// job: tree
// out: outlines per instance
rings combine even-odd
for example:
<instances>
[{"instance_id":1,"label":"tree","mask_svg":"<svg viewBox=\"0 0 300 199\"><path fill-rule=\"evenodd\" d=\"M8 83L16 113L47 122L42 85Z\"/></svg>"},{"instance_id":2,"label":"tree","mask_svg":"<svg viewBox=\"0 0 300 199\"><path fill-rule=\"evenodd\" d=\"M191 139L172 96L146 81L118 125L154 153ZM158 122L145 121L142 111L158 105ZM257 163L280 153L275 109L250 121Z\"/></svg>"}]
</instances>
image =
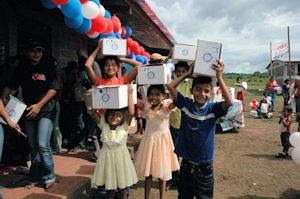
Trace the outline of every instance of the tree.
<instances>
[{"instance_id":1,"label":"tree","mask_svg":"<svg viewBox=\"0 0 300 199\"><path fill-rule=\"evenodd\" d=\"M253 73L253 77L260 77L261 75L262 74L258 71L257 71Z\"/></svg>"}]
</instances>

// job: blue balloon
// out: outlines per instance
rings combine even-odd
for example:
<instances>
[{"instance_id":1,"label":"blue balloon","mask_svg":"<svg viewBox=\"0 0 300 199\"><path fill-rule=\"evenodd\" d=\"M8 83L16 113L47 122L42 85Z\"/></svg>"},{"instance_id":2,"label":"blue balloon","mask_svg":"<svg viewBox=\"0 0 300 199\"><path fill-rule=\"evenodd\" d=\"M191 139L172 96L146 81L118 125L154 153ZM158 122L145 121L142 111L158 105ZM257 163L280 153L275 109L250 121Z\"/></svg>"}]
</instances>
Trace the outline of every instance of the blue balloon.
<instances>
[{"instance_id":1,"label":"blue balloon","mask_svg":"<svg viewBox=\"0 0 300 199\"><path fill-rule=\"evenodd\" d=\"M134 56L134 55L133 51L131 51L128 57L128 58L132 59Z\"/></svg>"},{"instance_id":2,"label":"blue balloon","mask_svg":"<svg viewBox=\"0 0 300 199\"><path fill-rule=\"evenodd\" d=\"M98 6L99 7L100 7L100 3L99 0L89 0L95 2Z\"/></svg>"},{"instance_id":3,"label":"blue balloon","mask_svg":"<svg viewBox=\"0 0 300 199\"><path fill-rule=\"evenodd\" d=\"M123 38L125 39L131 36L132 35L132 31L131 27L127 26L123 27L126 29L126 33Z\"/></svg>"},{"instance_id":4,"label":"blue balloon","mask_svg":"<svg viewBox=\"0 0 300 199\"><path fill-rule=\"evenodd\" d=\"M69 0L69 2L63 5L61 5L61 9L65 17L71 18L75 18L76 17L80 14L81 14L81 4L79 0Z\"/></svg>"},{"instance_id":5,"label":"blue balloon","mask_svg":"<svg viewBox=\"0 0 300 199\"><path fill-rule=\"evenodd\" d=\"M100 33L101 37L104 38L112 37L115 38L115 34L113 32L112 30L112 32L108 34L104 34Z\"/></svg>"},{"instance_id":6,"label":"blue balloon","mask_svg":"<svg viewBox=\"0 0 300 199\"><path fill-rule=\"evenodd\" d=\"M148 60L146 56L142 56L144 59L143 64L145 64L149 61Z\"/></svg>"},{"instance_id":7,"label":"blue balloon","mask_svg":"<svg viewBox=\"0 0 300 199\"><path fill-rule=\"evenodd\" d=\"M83 23L84 19L82 14L79 14L77 17L73 18L69 18L65 17L64 20L66 25L70 28L76 29L80 27Z\"/></svg>"},{"instance_id":8,"label":"blue balloon","mask_svg":"<svg viewBox=\"0 0 300 199\"><path fill-rule=\"evenodd\" d=\"M144 59L142 55L137 55L135 56L136 60L137 61L143 63L144 61Z\"/></svg>"},{"instance_id":9,"label":"blue balloon","mask_svg":"<svg viewBox=\"0 0 300 199\"><path fill-rule=\"evenodd\" d=\"M121 39L121 35L118 31L116 34L115 32L115 37L119 39Z\"/></svg>"},{"instance_id":10,"label":"blue balloon","mask_svg":"<svg viewBox=\"0 0 300 199\"><path fill-rule=\"evenodd\" d=\"M111 15L109 11L105 10L105 11L104 17L110 19L111 19Z\"/></svg>"},{"instance_id":11,"label":"blue balloon","mask_svg":"<svg viewBox=\"0 0 300 199\"><path fill-rule=\"evenodd\" d=\"M42 5L47 8L50 9L56 8L58 6L55 4L50 0L41 0Z\"/></svg>"},{"instance_id":12,"label":"blue balloon","mask_svg":"<svg viewBox=\"0 0 300 199\"><path fill-rule=\"evenodd\" d=\"M82 34L86 34L91 28L91 20L89 19L84 18L83 21L83 22L80 27L76 29L76 31Z\"/></svg>"}]
</instances>

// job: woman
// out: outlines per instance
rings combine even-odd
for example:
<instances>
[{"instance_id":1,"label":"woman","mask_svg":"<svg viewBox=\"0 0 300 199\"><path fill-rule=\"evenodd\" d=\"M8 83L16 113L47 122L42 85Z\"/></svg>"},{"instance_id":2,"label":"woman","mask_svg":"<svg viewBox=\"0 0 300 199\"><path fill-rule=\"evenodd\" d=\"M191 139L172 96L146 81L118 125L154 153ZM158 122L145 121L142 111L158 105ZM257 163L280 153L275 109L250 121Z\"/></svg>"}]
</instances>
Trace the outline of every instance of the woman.
<instances>
[{"instance_id":1,"label":"woman","mask_svg":"<svg viewBox=\"0 0 300 199\"><path fill-rule=\"evenodd\" d=\"M278 85L278 84L274 77L272 75L269 79L269 80L266 84L266 90L268 91L268 95L272 98L271 103L271 111L274 112L275 110L275 102L276 92L276 88Z\"/></svg>"}]
</instances>

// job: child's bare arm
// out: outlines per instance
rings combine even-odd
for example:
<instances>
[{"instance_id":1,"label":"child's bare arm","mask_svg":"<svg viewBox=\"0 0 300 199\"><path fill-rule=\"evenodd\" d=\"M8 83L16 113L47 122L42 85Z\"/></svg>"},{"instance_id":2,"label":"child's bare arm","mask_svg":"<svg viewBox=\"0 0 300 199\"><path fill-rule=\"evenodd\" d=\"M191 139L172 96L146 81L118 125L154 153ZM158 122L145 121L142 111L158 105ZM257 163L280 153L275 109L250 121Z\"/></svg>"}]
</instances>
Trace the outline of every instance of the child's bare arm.
<instances>
[{"instance_id":1,"label":"child's bare arm","mask_svg":"<svg viewBox=\"0 0 300 199\"><path fill-rule=\"evenodd\" d=\"M128 78L130 82L135 79L137 75L138 67L139 66L143 65L142 63L132 59L124 58L120 57L119 60L121 60L121 61L126 63L132 66L133 66L133 67L129 74L128 73Z\"/></svg>"},{"instance_id":2,"label":"child's bare arm","mask_svg":"<svg viewBox=\"0 0 300 199\"><path fill-rule=\"evenodd\" d=\"M213 64L213 69L217 70L216 71L216 77L219 83L219 85L222 91L225 102L222 103L222 109L225 110L229 108L233 103L233 100L229 92L225 82L223 78L224 64L222 61L218 60L217 61L218 64Z\"/></svg>"},{"instance_id":3,"label":"child's bare arm","mask_svg":"<svg viewBox=\"0 0 300 199\"><path fill-rule=\"evenodd\" d=\"M93 84L95 84L97 75L96 74L93 69L93 64L96 58L98 53L101 48L101 44L102 40L101 38L98 42L97 46L96 48L88 58L85 64L85 67L89 78Z\"/></svg>"},{"instance_id":4,"label":"child's bare arm","mask_svg":"<svg viewBox=\"0 0 300 199\"><path fill-rule=\"evenodd\" d=\"M92 109L92 112L91 110L93 118L96 120L97 124L99 124L101 117L101 115L96 111L98 110Z\"/></svg>"},{"instance_id":5,"label":"child's bare arm","mask_svg":"<svg viewBox=\"0 0 300 199\"><path fill-rule=\"evenodd\" d=\"M128 84L128 114L126 118L126 121L128 125L130 125L133 117L134 115L134 113L135 109L134 111L133 95L133 89L131 84Z\"/></svg>"},{"instance_id":6,"label":"child's bare arm","mask_svg":"<svg viewBox=\"0 0 300 199\"><path fill-rule=\"evenodd\" d=\"M190 67L188 71L179 77L177 78L173 81L167 84L168 89L172 96L173 96L174 100L177 100L177 96L178 92L176 89L177 85L186 78L191 75L192 75L194 66L194 62Z\"/></svg>"},{"instance_id":7,"label":"child's bare arm","mask_svg":"<svg viewBox=\"0 0 300 199\"><path fill-rule=\"evenodd\" d=\"M290 124L291 120L291 118L289 117L287 118L282 120L283 125L286 127Z\"/></svg>"}]
</instances>

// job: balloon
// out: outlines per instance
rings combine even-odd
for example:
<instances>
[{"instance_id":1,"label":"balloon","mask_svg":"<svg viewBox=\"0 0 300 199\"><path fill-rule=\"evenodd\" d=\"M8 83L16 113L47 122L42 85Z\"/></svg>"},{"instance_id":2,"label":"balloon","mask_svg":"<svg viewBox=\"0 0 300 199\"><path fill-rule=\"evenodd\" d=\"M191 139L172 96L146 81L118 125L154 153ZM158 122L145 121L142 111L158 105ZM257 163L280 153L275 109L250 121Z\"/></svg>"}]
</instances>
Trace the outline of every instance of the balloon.
<instances>
[{"instance_id":1,"label":"balloon","mask_svg":"<svg viewBox=\"0 0 300 199\"><path fill-rule=\"evenodd\" d=\"M89 0L97 4L98 7L100 7L100 3L99 0Z\"/></svg>"},{"instance_id":2,"label":"balloon","mask_svg":"<svg viewBox=\"0 0 300 199\"><path fill-rule=\"evenodd\" d=\"M61 6L61 9L65 17L71 18L75 18L76 17L80 14L81 14L81 5L79 1L80 0L69 0L68 3Z\"/></svg>"},{"instance_id":3,"label":"balloon","mask_svg":"<svg viewBox=\"0 0 300 199\"><path fill-rule=\"evenodd\" d=\"M95 32L91 34L87 34L88 37L91 38L95 38L100 34L97 32Z\"/></svg>"},{"instance_id":4,"label":"balloon","mask_svg":"<svg viewBox=\"0 0 300 199\"><path fill-rule=\"evenodd\" d=\"M99 14L102 16L106 15L105 14L105 8L101 5L100 4L99 10Z\"/></svg>"},{"instance_id":5,"label":"balloon","mask_svg":"<svg viewBox=\"0 0 300 199\"><path fill-rule=\"evenodd\" d=\"M122 38L125 36L126 32L125 26L124 28L122 25L121 30L122 30L121 35Z\"/></svg>"},{"instance_id":6,"label":"balloon","mask_svg":"<svg viewBox=\"0 0 300 199\"><path fill-rule=\"evenodd\" d=\"M139 47L141 56L142 55L144 55L145 51L144 47L140 46Z\"/></svg>"},{"instance_id":7,"label":"balloon","mask_svg":"<svg viewBox=\"0 0 300 199\"><path fill-rule=\"evenodd\" d=\"M130 55L131 51L129 47L127 45L126 56L128 57Z\"/></svg>"},{"instance_id":8,"label":"balloon","mask_svg":"<svg viewBox=\"0 0 300 199\"><path fill-rule=\"evenodd\" d=\"M119 18L115 16L113 16L112 15L111 20L113 24L113 29L114 33L117 33L119 30L121 26L121 24Z\"/></svg>"},{"instance_id":9,"label":"balloon","mask_svg":"<svg viewBox=\"0 0 300 199\"><path fill-rule=\"evenodd\" d=\"M143 56L139 55L136 55L135 59L136 57L136 61L143 63L144 61L144 60Z\"/></svg>"},{"instance_id":10,"label":"balloon","mask_svg":"<svg viewBox=\"0 0 300 199\"><path fill-rule=\"evenodd\" d=\"M104 17L108 19L111 19L111 15L109 11L105 10L105 12Z\"/></svg>"},{"instance_id":11,"label":"balloon","mask_svg":"<svg viewBox=\"0 0 300 199\"><path fill-rule=\"evenodd\" d=\"M119 32L117 32L116 34L115 32L115 37L119 39L121 39L121 36Z\"/></svg>"},{"instance_id":12,"label":"balloon","mask_svg":"<svg viewBox=\"0 0 300 199\"><path fill-rule=\"evenodd\" d=\"M111 20L109 19L104 18L104 20L108 21L107 22L107 26L106 30L105 30L100 33L104 34L108 34L113 31L113 24Z\"/></svg>"},{"instance_id":13,"label":"balloon","mask_svg":"<svg viewBox=\"0 0 300 199\"><path fill-rule=\"evenodd\" d=\"M127 38L131 36L132 34L132 30L129 26L125 26L126 31L126 35L125 33L124 38Z\"/></svg>"},{"instance_id":14,"label":"balloon","mask_svg":"<svg viewBox=\"0 0 300 199\"><path fill-rule=\"evenodd\" d=\"M255 110L256 108L256 106L254 105L250 107L252 108L250 109Z\"/></svg>"},{"instance_id":15,"label":"balloon","mask_svg":"<svg viewBox=\"0 0 300 199\"><path fill-rule=\"evenodd\" d=\"M253 102L250 102L249 105L251 107L254 105Z\"/></svg>"},{"instance_id":16,"label":"balloon","mask_svg":"<svg viewBox=\"0 0 300 199\"><path fill-rule=\"evenodd\" d=\"M293 160L298 164L300 164L300 147L296 147L292 152L292 154L291 155Z\"/></svg>"},{"instance_id":17,"label":"balloon","mask_svg":"<svg viewBox=\"0 0 300 199\"><path fill-rule=\"evenodd\" d=\"M295 147L299 147L300 145L300 132L295 132L291 134L289 138L289 141L291 145Z\"/></svg>"},{"instance_id":18,"label":"balloon","mask_svg":"<svg viewBox=\"0 0 300 199\"><path fill-rule=\"evenodd\" d=\"M140 55L141 52L140 51L139 47L133 50L136 55Z\"/></svg>"},{"instance_id":19,"label":"balloon","mask_svg":"<svg viewBox=\"0 0 300 199\"><path fill-rule=\"evenodd\" d=\"M50 9L56 8L56 4L54 3L52 2L54 1L48 0L41 0L42 5L47 8Z\"/></svg>"},{"instance_id":20,"label":"balloon","mask_svg":"<svg viewBox=\"0 0 300 199\"><path fill-rule=\"evenodd\" d=\"M83 21L83 17L80 13L77 17L73 18L69 18L65 17L64 20L66 25L70 28L76 29L80 27L82 25Z\"/></svg>"},{"instance_id":21,"label":"balloon","mask_svg":"<svg viewBox=\"0 0 300 199\"><path fill-rule=\"evenodd\" d=\"M106 30L108 25L107 22L104 17L99 14L98 16L93 19L91 19L92 25L91 30L93 30L95 32L102 32Z\"/></svg>"},{"instance_id":22,"label":"balloon","mask_svg":"<svg viewBox=\"0 0 300 199\"><path fill-rule=\"evenodd\" d=\"M82 25L78 28L77 27L76 31L82 34L86 34L91 28L91 20L87 19L84 18Z\"/></svg>"},{"instance_id":23,"label":"balloon","mask_svg":"<svg viewBox=\"0 0 300 199\"><path fill-rule=\"evenodd\" d=\"M89 1L90 0L80 0L80 3L83 4Z\"/></svg>"},{"instance_id":24,"label":"balloon","mask_svg":"<svg viewBox=\"0 0 300 199\"><path fill-rule=\"evenodd\" d=\"M150 54L147 52L145 52L145 56L146 56L149 62L150 59Z\"/></svg>"},{"instance_id":25,"label":"balloon","mask_svg":"<svg viewBox=\"0 0 300 199\"><path fill-rule=\"evenodd\" d=\"M63 5L68 3L70 1L68 0L53 0L51 1L57 5Z\"/></svg>"},{"instance_id":26,"label":"balloon","mask_svg":"<svg viewBox=\"0 0 300 199\"><path fill-rule=\"evenodd\" d=\"M100 36L103 38L111 38L111 37L115 38L115 35L112 30L109 34L104 34L100 33Z\"/></svg>"},{"instance_id":27,"label":"balloon","mask_svg":"<svg viewBox=\"0 0 300 199\"><path fill-rule=\"evenodd\" d=\"M127 47L131 48L132 44L133 44L133 40L129 37L126 39Z\"/></svg>"},{"instance_id":28,"label":"balloon","mask_svg":"<svg viewBox=\"0 0 300 199\"><path fill-rule=\"evenodd\" d=\"M252 102L254 104L256 104L257 100L256 102L256 99L253 99Z\"/></svg>"},{"instance_id":29,"label":"balloon","mask_svg":"<svg viewBox=\"0 0 300 199\"><path fill-rule=\"evenodd\" d=\"M128 58L132 59L134 56L134 55L133 51L131 51L128 57Z\"/></svg>"},{"instance_id":30,"label":"balloon","mask_svg":"<svg viewBox=\"0 0 300 199\"><path fill-rule=\"evenodd\" d=\"M131 50L136 51L134 50L138 49L139 45L137 41L133 41L131 46ZM135 52L135 54L136 54L136 53Z\"/></svg>"},{"instance_id":31,"label":"balloon","mask_svg":"<svg viewBox=\"0 0 300 199\"><path fill-rule=\"evenodd\" d=\"M122 33L122 29L120 27L119 32L121 36Z\"/></svg>"},{"instance_id":32,"label":"balloon","mask_svg":"<svg viewBox=\"0 0 300 199\"><path fill-rule=\"evenodd\" d=\"M82 5L82 14L85 18L90 19L92 19L96 17L99 13L99 9L96 3L92 1L89 1L83 4Z\"/></svg>"},{"instance_id":33,"label":"balloon","mask_svg":"<svg viewBox=\"0 0 300 199\"><path fill-rule=\"evenodd\" d=\"M147 64L148 62L148 60L146 56L143 56L144 60L143 64ZM172 71L171 70L171 72L172 72Z\"/></svg>"}]
</instances>

